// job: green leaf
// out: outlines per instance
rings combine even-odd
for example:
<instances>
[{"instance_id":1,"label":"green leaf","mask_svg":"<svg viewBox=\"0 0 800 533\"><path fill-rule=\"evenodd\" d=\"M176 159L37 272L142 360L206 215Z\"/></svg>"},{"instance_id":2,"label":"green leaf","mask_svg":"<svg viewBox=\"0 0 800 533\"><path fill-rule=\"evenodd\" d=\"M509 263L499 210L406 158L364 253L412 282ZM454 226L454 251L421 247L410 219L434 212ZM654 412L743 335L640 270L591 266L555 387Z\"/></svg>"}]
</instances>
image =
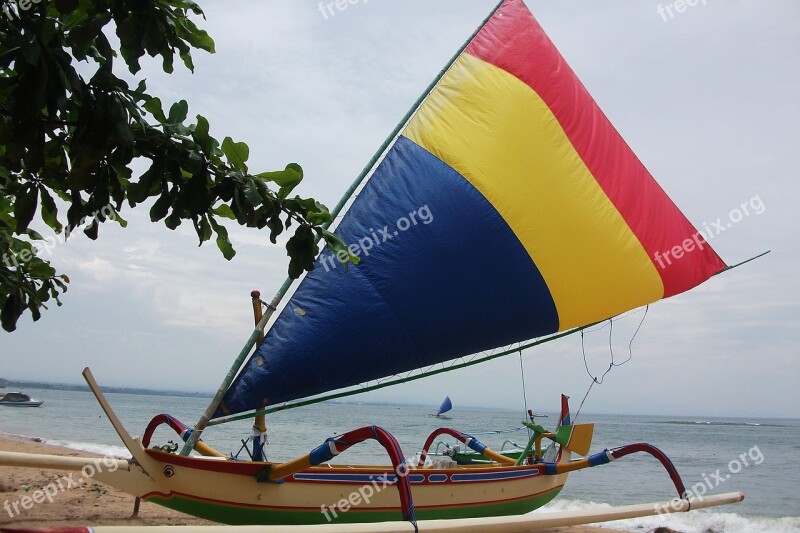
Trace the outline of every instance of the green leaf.
<instances>
[{"instance_id":1,"label":"green leaf","mask_svg":"<svg viewBox=\"0 0 800 533\"><path fill-rule=\"evenodd\" d=\"M247 167L246 162L249 157L249 148L247 144L243 142L234 142L231 137L226 137L223 142L221 147L229 162L234 168L243 172L247 172Z\"/></svg>"},{"instance_id":2,"label":"green leaf","mask_svg":"<svg viewBox=\"0 0 800 533\"><path fill-rule=\"evenodd\" d=\"M79 0L55 0L54 3L55 6L58 11L63 14L68 14L78 8L79 4Z\"/></svg>"},{"instance_id":3,"label":"green leaf","mask_svg":"<svg viewBox=\"0 0 800 533\"><path fill-rule=\"evenodd\" d=\"M268 219L266 225L270 230L270 240L273 244L277 244L277 237L284 231L284 227L279 215L274 215Z\"/></svg>"},{"instance_id":4,"label":"green leaf","mask_svg":"<svg viewBox=\"0 0 800 533\"><path fill-rule=\"evenodd\" d=\"M194 47L207 51L211 53L215 53L215 45L213 39L203 30L198 28L192 21L185 17L180 33L180 35Z\"/></svg>"},{"instance_id":5,"label":"green leaf","mask_svg":"<svg viewBox=\"0 0 800 533\"><path fill-rule=\"evenodd\" d=\"M185 99L171 105L168 120L168 122L174 124L182 124L186 118L188 114L188 104Z\"/></svg>"},{"instance_id":6,"label":"green leaf","mask_svg":"<svg viewBox=\"0 0 800 533\"><path fill-rule=\"evenodd\" d=\"M16 226L15 230L17 234L21 234L26 231L35 214L38 198L38 188L28 184L22 193L17 195L14 204L14 213L16 221Z\"/></svg>"},{"instance_id":7,"label":"green leaf","mask_svg":"<svg viewBox=\"0 0 800 533\"><path fill-rule=\"evenodd\" d=\"M292 279L296 279L305 271L312 271L315 258L319 251L317 247L311 227L306 224L301 224L295 231L294 235L289 239L286 245L287 252L290 257L289 271L289 275Z\"/></svg>"},{"instance_id":8,"label":"green leaf","mask_svg":"<svg viewBox=\"0 0 800 533\"><path fill-rule=\"evenodd\" d=\"M41 202L41 214L42 218L47 225L57 233L61 232L63 228L57 218L57 208L54 200L45 187L40 186Z\"/></svg>"},{"instance_id":9,"label":"green leaf","mask_svg":"<svg viewBox=\"0 0 800 533\"><path fill-rule=\"evenodd\" d=\"M262 202L262 198L254 181L250 178L246 178L244 188L244 193L246 198L250 203L254 207L258 207Z\"/></svg>"},{"instance_id":10,"label":"green leaf","mask_svg":"<svg viewBox=\"0 0 800 533\"><path fill-rule=\"evenodd\" d=\"M209 222L213 229L217 234L216 243L226 260L231 260L236 254L229 239L226 228L218 223L213 218L209 218Z\"/></svg>"},{"instance_id":11,"label":"green leaf","mask_svg":"<svg viewBox=\"0 0 800 533\"><path fill-rule=\"evenodd\" d=\"M56 271L49 263L38 258L37 258L29 263L28 273L32 277L42 279L48 279L55 276Z\"/></svg>"},{"instance_id":12,"label":"green leaf","mask_svg":"<svg viewBox=\"0 0 800 533\"><path fill-rule=\"evenodd\" d=\"M195 141L207 154L211 154L213 150L213 143L214 139L209 135L210 128L208 120L204 117L200 115L197 115L197 124L192 132L192 136Z\"/></svg>"},{"instance_id":13,"label":"green leaf","mask_svg":"<svg viewBox=\"0 0 800 533\"><path fill-rule=\"evenodd\" d=\"M24 304L21 300L18 294L9 294L0 313L0 321L4 330L8 332L12 332L16 330L16 324L18 320L25 308Z\"/></svg>"},{"instance_id":14,"label":"green leaf","mask_svg":"<svg viewBox=\"0 0 800 533\"><path fill-rule=\"evenodd\" d=\"M201 242L208 241L212 235L212 229L210 223L206 217L202 217L201 220L201 230L202 228Z\"/></svg>"},{"instance_id":15,"label":"green leaf","mask_svg":"<svg viewBox=\"0 0 800 533\"><path fill-rule=\"evenodd\" d=\"M295 163L291 163L286 166L284 170L278 171L260 173L254 176L263 180L273 182L281 188L287 188L290 190L302 181L303 175L302 167Z\"/></svg>"},{"instance_id":16,"label":"green leaf","mask_svg":"<svg viewBox=\"0 0 800 533\"><path fill-rule=\"evenodd\" d=\"M346 242L330 231L323 229L318 230L318 232L322 237L330 250L343 265L347 268L348 264L359 265L361 258L353 254L350 250ZM343 262L339 259L340 255L345 255L348 259Z\"/></svg>"},{"instance_id":17,"label":"green leaf","mask_svg":"<svg viewBox=\"0 0 800 533\"><path fill-rule=\"evenodd\" d=\"M150 209L150 218L152 222L156 222L166 217L173 200L171 194L165 191L156 201Z\"/></svg>"},{"instance_id":18,"label":"green leaf","mask_svg":"<svg viewBox=\"0 0 800 533\"><path fill-rule=\"evenodd\" d=\"M96 240L98 236L99 226L99 222L95 217L88 226L84 228L83 232L86 236L92 240Z\"/></svg>"},{"instance_id":19,"label":"green leaf","mask_svg":"<svg viewBox=\"0 0 800 533\"><path fill-rule=\"evenodd\" d=\"M162 124L167 123L167 119L164 113L162 108L162 104L159 98L152 98L143 105L144 109L148 111L152 115Z\"/></svg>"},{"instance_id":20,"label":"green leaf","mask_svg":"<svg viewBox=\"0 0 800 533\"><path fill-rule=\"evenodd\" d=\"M30 228L29 227L26 231L26 235L32 239L35 240L44 240L44 238L41 234L34 230Z\"/></svg>"},{"instance_id":21,"label":"green leaf","mask_svg":"<svg viewBox=\"0 0 800 533\"><path fill-rule=\"evenodd\" d=\"M230 207L226 204L222 204L212 209L212 212L218 216L232 220L236 219L235 215Z\"/></svg>"}]
</instances>

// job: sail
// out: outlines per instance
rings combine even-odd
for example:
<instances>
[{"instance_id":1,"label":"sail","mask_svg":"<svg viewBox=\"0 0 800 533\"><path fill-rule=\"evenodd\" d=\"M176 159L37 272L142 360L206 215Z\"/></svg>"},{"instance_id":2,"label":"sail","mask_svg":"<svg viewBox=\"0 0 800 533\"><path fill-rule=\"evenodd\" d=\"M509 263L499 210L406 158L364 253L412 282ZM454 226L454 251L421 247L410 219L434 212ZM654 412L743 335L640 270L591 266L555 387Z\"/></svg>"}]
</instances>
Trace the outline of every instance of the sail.
<instances>
[{"instance_id":1,"label":"sail","mask_svg":"<svg viewBox=\"0 0 800 533\"><path fill-rule=\"evenodd\" d=\"M452 404L451 399L447 396L446 396L439 408L437 414L437 416L447 412L451 410L452 408Z\"/></svg>"},{"instance_id":2,"label":"sail","mask_svg":"<svg viewBox=\"0 0 800 533\"><path fill-rule=\"evenodd\" d=\"M362 260L346 270L327 250L323 252L228 390L215 417L301 398L420 368L481 351L593 323L690 289L727 267L663 191L590 96L521 0L506 0L486 23L433 89L389 149L335 230Z\"/></svg>"}]
</instances>

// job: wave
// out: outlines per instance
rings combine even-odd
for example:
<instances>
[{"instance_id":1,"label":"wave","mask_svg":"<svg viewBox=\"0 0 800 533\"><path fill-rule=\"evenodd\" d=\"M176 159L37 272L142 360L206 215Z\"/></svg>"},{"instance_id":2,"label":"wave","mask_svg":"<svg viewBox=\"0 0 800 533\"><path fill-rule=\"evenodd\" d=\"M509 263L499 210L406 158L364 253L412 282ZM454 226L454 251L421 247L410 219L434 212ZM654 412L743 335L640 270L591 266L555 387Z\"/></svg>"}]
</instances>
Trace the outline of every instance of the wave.
<instances>
[{"instance_id":1,"label":"wave","mask_svg":"<svg viewBox=\"0 0 800 533\"><path fill-rule=\"evenodd\" d=\"M631 532L651 531L660 527L667 527L685 533L762 533L766 531L773 533L797 533L800 529L800 517L788 517L778 518L755 516L744 516L736 513L722 512L706 509L691 512L638 518L593 524ZM607 504L578 500L561 499L552 502L533 513L539 513L593 509L606 509L612 507Z\"/></svg>"},{"instance_id":2,"label":"wave","mask_svg":"<svg viewBox=\"0 0 800 533\"><path fill-rule=\"evenodd\" d=\"M785 425L765 423L745 422L728 422L716 421L694 420L672 420L668 421L656 421L650 423L658 424L681 425L697 425L720 426L746 426L769 427L779 427L777 428L790 427Z\"/></svg>"},{"instance_id":3,"label":"wave","mask_svg":"<svg viewBox=\"0 0 800 533\"><path fill-rule=\"evenodd\" d=\"M104 445L91 443L64 441L53 439L45 439L41 441L45 444L81 451L104 456L110 456L127 459L131 458L131 454L125 447L109 445Z\"/></svg>"},{"instance_id":4,"label":"wave","mask_svg":"<svg viewBox=\"0 0 800 533\"><path fill-rule=\"evenodd\" d=\"M0 435L5 436L24 441L30 441L47 445L95 454L103 456L110 456L127 459L131 458L131 454L125 447L92 443L71 441L11 433L2 432Z\"/></svg>"}]
</instances>

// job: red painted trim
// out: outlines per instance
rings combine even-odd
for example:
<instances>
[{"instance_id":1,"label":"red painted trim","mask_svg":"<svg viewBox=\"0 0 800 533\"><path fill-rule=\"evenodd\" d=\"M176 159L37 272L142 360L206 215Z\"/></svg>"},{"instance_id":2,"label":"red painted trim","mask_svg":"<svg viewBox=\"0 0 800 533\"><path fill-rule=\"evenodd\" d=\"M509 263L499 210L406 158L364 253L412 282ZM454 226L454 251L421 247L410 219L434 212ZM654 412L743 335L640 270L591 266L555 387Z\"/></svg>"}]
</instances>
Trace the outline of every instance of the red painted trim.
<instances>
[{"instance_id":1,"label":"red painted trim","mask_svg":"<svg viewBox=\"0 0 800 533\"><path fill-rule=\"evenodd\" d=\"M150 457L162 463L186 467L198 470L217 472L239 475L244 475L253 477L265 467L272 463L266 463L246 461L235 461L220 459L214 460L188 457L147 449L146 452Z\"/></svg>"}]
</instances>

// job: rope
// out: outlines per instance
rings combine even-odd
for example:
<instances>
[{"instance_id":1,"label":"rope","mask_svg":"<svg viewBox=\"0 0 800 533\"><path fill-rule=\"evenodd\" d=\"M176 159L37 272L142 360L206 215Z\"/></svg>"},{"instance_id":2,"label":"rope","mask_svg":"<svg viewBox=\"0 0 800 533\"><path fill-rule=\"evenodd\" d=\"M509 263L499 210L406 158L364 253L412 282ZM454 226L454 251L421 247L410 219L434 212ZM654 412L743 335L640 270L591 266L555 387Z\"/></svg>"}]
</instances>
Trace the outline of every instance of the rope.
<instances>
[{"instance_id":1,"label":"rope","mask_svg":"<svg viewBox=\"0 0 800 533\"><path fill-rule=\"evenodd\" d=\"M583 398L575 415L572 420L573 425L577 419L584 404L593 386L597 381L593 379Z\"/></svg>"},{"instance_id":2,"label":"rope","mask_svg":"<svg viewBox=\"0 0 800 533\"><path fill-rule=\"evenodd\" d=\"M524 414L525 420L527 420L528 414L528 406L527 402L525 381L524 374L524 368L522 354L522 350L520 350L519 353L522 386L524 406ZM530 428L528 431L530 439Z\"/></svg>"},{"instance_id":3,"label":"rope","mask_svg":"<svg viewBox=\"0 0 800 533\"><path fill-rule=\"evenodd\" d=\"M609 329L609 336L608 341L611 361L608 367L600 377L593 376L588 367L588 363L586 357L584 330L581 330L581 342L584 364L587 372L592 381L583 398L573 420L576 420L594 384L603 384L605 377L613 368L622 366L632 359L632 345L647 315L649 308L649 304L645 309L641 319L629 343L629 357L620 363L616 363L614 359L614 354L612 340L614 319L608 319Z\"/></svg>"}]
</instances>

